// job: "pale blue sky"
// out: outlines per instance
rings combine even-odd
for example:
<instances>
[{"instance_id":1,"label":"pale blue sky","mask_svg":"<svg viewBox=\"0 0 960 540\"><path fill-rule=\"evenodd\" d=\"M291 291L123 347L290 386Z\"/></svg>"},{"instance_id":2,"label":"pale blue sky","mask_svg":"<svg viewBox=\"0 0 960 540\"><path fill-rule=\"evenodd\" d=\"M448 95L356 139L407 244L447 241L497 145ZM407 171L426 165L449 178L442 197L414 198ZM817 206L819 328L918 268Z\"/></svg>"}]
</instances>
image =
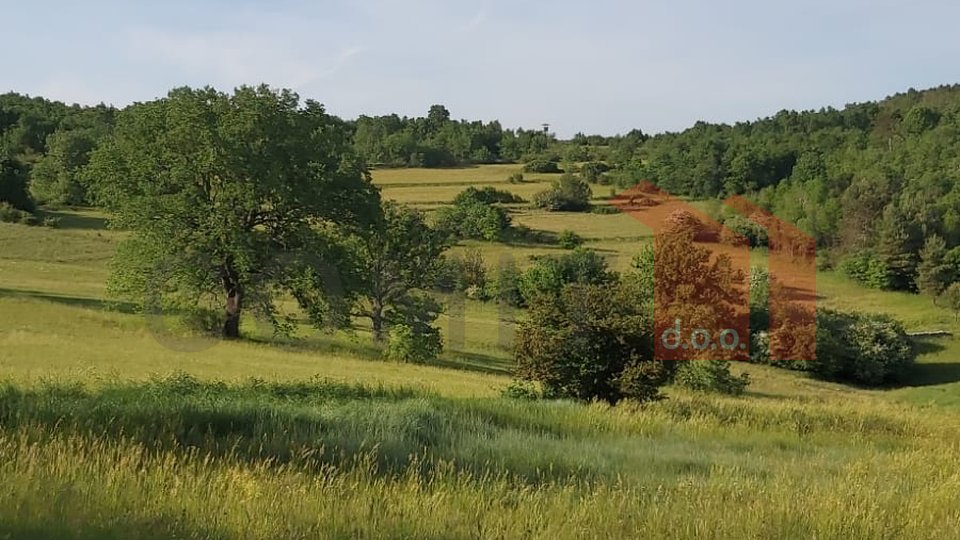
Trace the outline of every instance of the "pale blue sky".
<instances>
[{"instance_id":1,"label":"pale blue sky","mask_svg":"<svg viewBox=\"0 0 960 540\"><path fill-rule=\"evenodd\" d=\"M768 115L784 108L802 109L882 98L894 92L960 81L960 2L943 0L822 0L721 2L714 0L611 1L437 0L274 1L42 2L1 0L0 9L4 45L0 57L0 92L11 90L73 102L126 104L162 96L172 87L212 85L222 89L262 82L289 88L326 104L330 112L350 119L361 113L423 115L432 103L445 103L455 118L499 119L508 127L535 127L548 121L561 136L579 132L612 134L638 127L648 132L683 129L698 120L734 122Z\"/></svg>"}]
</instances>

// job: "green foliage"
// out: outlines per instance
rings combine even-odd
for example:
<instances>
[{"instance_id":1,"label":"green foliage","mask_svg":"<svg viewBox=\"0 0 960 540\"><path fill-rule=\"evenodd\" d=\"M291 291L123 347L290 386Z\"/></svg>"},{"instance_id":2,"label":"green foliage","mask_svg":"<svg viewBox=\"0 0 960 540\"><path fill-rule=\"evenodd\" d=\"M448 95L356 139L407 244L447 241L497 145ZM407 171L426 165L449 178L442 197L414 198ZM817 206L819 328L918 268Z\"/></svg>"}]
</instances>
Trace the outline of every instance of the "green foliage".
<instances>
[{"instance_id":1,"label":"green foliage","mask_svg":"<svg viewBox=\"0 0 960 540\"><path fill-rule=\"evenodd\" d=\"M436 228L454 239L472 239L490 241L504 240L510 232L511 219L506 210L496 203L503 202L515 202L516 198L511 194L491 188L481 190L471 187L457 195L454 205L441 208L436 214Z\"/></svg>"},{"instance_id":2,"label":"green foliage","mask_svg":"<svg viewBox=\"0 0 960 540\"><path fill-rule=\"evenodd\" d=\"M371 320L374 340L382 339L389 312L412 308L418 303L416 290L427 288L434 283L436 269L446 245L443 234L429 227L422 212L388 201L382 207L381 214L371 227L361 232L349 248L355 259L348 267L354 269L356 288L361 299L358 306L359 314ZM434 318L427 315L430 309L417 314L417 318L426 318L430 323Z\"/></svg>"},{"instance_id":3,"label":"green foliage","mask_svg":"<svg viewBox=\"0 0 960 540\"><path fill-rule=\"evenodd\" d=\"M600 204L596 205L590 205L590 212L595 214L604 215L615 215L620 213L620 211L617 207L612 205L607 205Z\"/></svg>"},{"instance_id":4,"label":"green foliage","mask_svg":"<svg viewBox=\"0 0 960 540\"><path fill-rule=\"evenodd\" d=\"M353 131L353 144L357 152L367 163L388 166L436 167L518 160L525 155L539 154L554 142L553 137L540 131L503 129L499 122L495 121L489 123L452 120L449 111L441 105L433 105L426 117L411 118L389 115L376 117L362 116L352 123Z\"/></svg>"},{"instance_id":5,"label":"green foliage","mask_svg":"<svg viewBox=\"0 0 960 540\"><path fill-rule=\"evenodd\" d=\"M652 361L653 348L652 325L648 312L617 284L597 285L569 285L557 296L541 295L532 301L527 320L520 325L514 344L519 378L540 383L552 396L584 400L602 400L614 403L626 398L647 401L658 397L658 388L670 378L674 364Z\"/></svg>"},{"instance_id":6,"label":"green foliage","mask_svg":"<svg viewBox=\"0 0 960 540\"><path fill-rule=\"evenodd\" d=\"M523 275L520 271L515 262L511 260L507 260L500 266L494 279L489 282L487 296L505 305L517 308L525 305L523 296L521 290L520 281Z\"/></svg>"},{"instance_id":7,"label":"green foliage","mask_svg":"<svg viewBox=\"0 0 960 540\"><path fill-rule=\"evenodd\" d=\"M518 288L525 302L530 304L539 296L558 297L568 284L583 284L598 285L612 282L616 276L609 270L606 260L594 251L583 248L576 248L573 252L559 256L544 256L535 258L533 264L523 273L518 282Z\"/></svg>"},{"instance_id":8,"label":"green foliage","mask_svg":"<svg viewBox=\"0 0 960 540\"><path fill-rule=\"evenodd\" d=\"M111 290L139 301L168 292L196 302L203 297L217 299L225 309L223 335L237 338L242 310L249 307L272 322L278 331L284 329L276 302L286 293L295 297L303 310L312 316L323 312L310 303L319 296L336 297L339 292L329 278L342 256L326 258L334 243L329 240L332 228L371 222L378 206L378 195L360 163L352 155L344 126L314 101L302 105L296 93L243 86L230 96L211 89L178 88L161 100L133 105L120 113L113 135L92 152L85 174L97 200L113 212L112 225L131 232L114 265Z\"/></svg>"},{"instance_id":9,"label":"green foliage","mask_svg":"<svg viewBox=\"0 0 960 540\"><path fill-rule=\"evenodd\" d=\"M610 166L602 162L593 161L585 163L580 167L580 174L584 181L592 184L595 183L606 183L603 175L610 170Z\"/></svg>"},{"instance_id":10,"label":"green foliage","mask_svg":"<svg viewBox=\"0 0 960 540\"><path fill-rule=\"evenodd\" d=\"M559 180L553 182L552 187L535 195L533 201L535 207L551 211L584 211L590 207L591 190L587 183L573 175L568 173L563 175Z\"/></svg>"},{"instance_id":11,"label":"green foliage","mask_svg":"<svg viewBox=\"0 0 960 540\"><path fill-rule=\"evenodd\" d=\"M406 324L398 324L391 327L386 345L384 349L384 357L390 360L404 362L425 363L436 359L442 350L442 340L438 331L418 332Z\"/></svg>"},{"instance_id":12,"label":"green foliage","mask_svg":"<svg viewBox=\"0 0 960 540\"><path fill-rule=\"evenodd\" d=\"M28 225L35 225L40 223L38 218L32 214L14 207L6 202L0 202L0 222L7 223L14 223Z\"/></svg>"},{"instance_id":13,"label":"green foliage","mask_svg":"<svg viewBox=\"0 0 960 540\"><path fill-rule=\"evenodd\" d=\"M816 315L816 328L807 328L787 324L768 333L760 332L752 337L751 361L809 372L820 379L868 386L878 386L901 381L913 364L917 354L901 323L888 315L857 313L847 313L819 308ZM795 336L811 330L815 332L816 346L815 354L806 357L787 360L774 359L770 351L773 347L782 346L780 342L789 341Z\"/></svg>"},{"instance_id":14,"label":"green foliage","mask_svg":"<svg viewBox=\"0 0 960 540\"><path fill-rule=\"evenodd\" d=\"M817 341L816 359L810 365L810 370L819 377L830 380L874 386L900 381L915 360L916 353L900 322L886 315L846 313L827 310L817 310Z\"/></svg>"},{"instance_id":15,"label":"green foliage","mask_svg":"<svg viewBox=\"0 0 960 540\"><path fill-rule=\"evenodd\" d=\"M935 299L958 277L953 266L946 259L947 254L946 244L942 238L935 235L926 240L923 248L920 252L920 263L917 270L916 284L919 292Z\"/></svg>"},{"instance_id":16,"label":"green foliage","mask_svg":"<svg viewBox=\"0 0 960 540\"><path fill-rule=\"evenodd\" d=\"M544 397L541 391L537 388L536 384L526 381L515 379L510 382L502 391L501 396L508 399L512 399L530 401L536 401Z\"/></svg>"},{"instance_id":17,"label":"green foliage","mask_svg":"<svg viewBox=\"0 0 960 540\"><path fill-rule=\"evenodd\" d=\"M522 198L508 191L499 190L491 186L486 186L480 189L470 186L455 197L452 203L456 206L462 205L477 204L490 205L499 203L503 204L520 203L524 202Z\"/></svg>"},{"instance_id":18,"label":"green foliage","mask_svg":"<svg viewBox=\"0 0 960 540\"><path fill-rule=\"evenodd\" d=\"M470 249L461 256L456 255L445 258L438 262L437 278L434 284L440 290L446 292L458 291L467 293L468 297L479 300L487 300L489 291L485 261L480 250Z\"/></svg>"},{"instance_id":19,"label":"green foliage","mask_svg":"<svg viewBox=\"0 0 960 540\"><path fill-rule=\"evenodd\" d=\"M557 242L561 248L571 250L583 245L584 239L574 231L568 229L564 230L558 235Z\"/></svg>"},{"instance_id":20,"label":"green foliage","mask_svg":"<svg viewBox=\"0 0 960 540\"><path fill-rule=\"evenodd\" d=\"M563 172L557 161L544 159L540 158L536 158L525 163L523 167L523 173L545 173L554 174Z\"/></svg>"},{"instance_id":21,"label":"green foliage","mask_svg":"<svg viewBox=\"0 0 960 540\"><path fill-rule=\"evenodd\" d=\"M751 247L766 247L768 240L767 232L764 227L750 219L744 217L738 214L735 214L726 218L723 222L724 229L728 230L742 238L746 239Z\"/></svg>"},{"instance_id":22,"label":"green foliage","mask_svg":"<svg viewBox=\"0 0 960 540\"><path fill-rule=\"evenodd\" d=\"M77 129L79 130L57 131L47 139L47 153L33 168L30 175L30 191L35 199L45 204L66 205L83 205L88 203L85 186L81 171L88 161L90 152L94 149L101 135L90 129Z\"/></svg>"},{"instance_id":23,"label":"green foliage","mask_svg":"<svg viewBox=\"0 0 960 540\"><path fill-rule=\"evenodd\" d=\"M940 304L953 311L956 319L960 319L960 282L955 282L948 286L943 292L940 297Z\"/></svg>"},{"instance_id":24,"label":"green foliage","mask_svg":"<svg viewBox=\"0 0 960 540\"><path fill-rule=\"evenodd\" d=\"M887 289L891 287L892 281L887 266L876 256L872 252L864 251L847 256L841 261L838 267L839 271L845 275L871 288L880 289Z\"/></svg>"},{"instance_id":25,"label":"green foliage","mask_svg":"<svg viewBox=\"0 0 960 540\"><path fill-rule=\"evenodd\" d=\"M712 392L733 395L742 395L749 383L749 376L746 372L736 377L730 371L730 362L725 360L707 360L705 361L690 361L682 362L675 375L674 381L677 385L694 390Z\"/></svg>"},{"instance_id":26,"label":"green foliage","mask_svg":"<svg viewBox=\"0 0 960 540\"><path fill-rule=\"evenodd\" d=\"M526 182L523 173L514 173L508 177L507 182L510 184L522 184Z\"/></svg>"},{"instance_id":27,"label":"green foliage","mask_svg":"<svg viewBox=\"0 0 960 540\"><path fill-rule=\"evenodd\" d=\"M0 203L5 203L16 209L29 213L35 211L35 205L28 192L27 187L27 177L25 173L24 166L16 160L11 158L4 158L0 153Z\"/></svg>"}]
</instances>

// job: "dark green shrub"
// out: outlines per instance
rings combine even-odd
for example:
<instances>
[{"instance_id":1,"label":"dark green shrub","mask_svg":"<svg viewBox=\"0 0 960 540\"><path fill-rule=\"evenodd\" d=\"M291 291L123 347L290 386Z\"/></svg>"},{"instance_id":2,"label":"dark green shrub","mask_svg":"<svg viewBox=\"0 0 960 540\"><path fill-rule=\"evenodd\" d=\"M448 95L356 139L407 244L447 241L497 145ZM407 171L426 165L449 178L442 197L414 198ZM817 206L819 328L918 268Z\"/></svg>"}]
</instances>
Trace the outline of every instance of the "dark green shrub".
<instances>
[{"instance_id":1,"label":"dark green shrub","mask_svg":"<svg viewBox=\"0 0 960 540\"><path fill-rule=\"evenodd\" d=\"M528 319L520 325L515 343L515 355L518 375L521 379L540 383L546 392L557 397L584 400L603 400L613 404L625 398L646 401L657 398L659 387L669 380L675 367L674 362L658 362L653 359L652 319L644 306L640 305L616 283L601 285L570 285L558 296L539 296L531 305Z\"/></svg>"},{"instance_id":2,"label":"dark green shrub","mask_svg":"<svg viewBox=\"0 0 960 540\"><path fill-rule=\"evenodd\" d=\"M585 163L581 166L580 171L581 176L587 183L600 183L603 177L603 174L610 170L610 168L606 163L593 161Z\"/></svg>"},{"instance_id":3,"label":"dark green shrub","mask_svg":"<svg viewBox=\"0 0 960 540\"><path fill-rule=\"evenodd\" d=\"M457 195L453 201L453 205L465 205L477 203L490 205L499 203L503 204L520 203L525 202L522 198L507 191L497 189L491 186L487 186L481 189L471 186L466 189Z\"/></svg>"},{"instance_id":4,"label":"dark green shrub","mask_svg":"<svg viewBox=\"0 0 960 540\"><path fill-rule=\"evenodd\" d=\"M751 247L767 247L768 237L766 230L760 225L749 219L737 214L734 214L723 221L724 231L729 231L740 237L745 238Z\"/></svg>"},{"instance_id":5,"label":"dark green shrub","mask_svg":"<svg viewBox=\"0 0 960 540\"><path fill-rule=\"evenodd\" d=\"M572 230L564 230L559 235L557 240L560 248L572 250L583 245L584 239Z\"/></svg>"},{"instance_id":6,"label":"dark green shrub","mask_svg":"<svg viewBox=\"0 0 960 540\"><path fill-rule=\"evenodd\" d=\"M503 240L509 233L511 219L506 210L499 206L482 204L474 202L443 208L437 212L436 228L453 238L493 241Z\"/></svg>"},{"instance_id":7,"label":"dark green shrub","mask_svg":"<svg viewBox=\"0 0 960 540\"><path fill-rule=\"evenodd\" d=\"M0 203L6 203L15 209L30 213L35 210L35 205L28 192L28 181L25 166L13 159L5 159L0 154Z\"/></svg>"},{"instance_id":8,"label":"dark green shrub","mask_svg":"<svg viewBox=\"0 0 960 540\"><path fill-rule=\"evenodd\" d=\"M0 222L20 224L32 226L41 224L40 218L28 212L19 209L6 202L0 202Z\"/></svg>"},{"instance_id":9,"label":"dark green shrub","mask_svg":"<svg viewBox=\"0 0 960 540\"><path fill-rule=\"evenodd\" d=\"M741 395L749 383L749 376L746 372L737 377L730 372L730 362L725 360L710 360L708 361L690 361L682 362L675 375L675 383L680 386L695 390L721 393L732 395Z\"/></svg>"},{"instance_id":10,"label":"dark green shrub","mask_svg":"<svg viewBox=\"0 0 960 540\"><path fill-rule=\"evenodd\" d=\"M901 323L886 315L878 314L843 313L820 309L817 313L817 344L816 359L811 364L811 369L818 377L835 381L875 386L900 381L914 361L916 353Z\"/></svg>"},{"instance_id":11,"label":"dark green shrub","mask_svg":"<svg viewBox=\"0 0 960 540\"><path fill-rule=\"evenodd\" d=\"M572 253L559 256L546 256L534 258L534 264L523 273L518 282L518 288L525 302L529 303L539 296L559 296L564 287L570 284L605 284L614 280L614 275L609 270L605 259L594 251L582 248L576 248Z\"/></svg>"},{"instance_id":12,"label":"dark green shrub","mask_svg":"<svg viewBox=\"0 0 960 540\"><path fill-rule=\"evenodd\" d=\"M438 331L434 327L432 332L415 331L412 327L405 324L398 324L391 327L383 354L385 358L393 361L423 363L435 360L439 355L442 349L442 340Z\"/></svg>"},{"instance_id":13,"label":"dark green shrub","mask_svg":"<svg viewBox=\"0 0 960 540\"><path fill-rule=\"evenodd\" d=\"M562 171L556 161L537 158L529 161L523 165L523 173L561 173Z\"/></svg>"},{"instance_id":14,"label":"dark green shrub","mask_svg":"<svg viewBox=\"0 0 960 540\"><path fill-rule=\"evenodd\" d=\"M901 323L886 315L879 314L845 313L822 309L817 311L815 328L808 328L791 325L784 325L769 332L751 332L751 361L801 371L808 371L817 378L832 381L872 386L894 383L900 380L914 363L916 352ZM810 341L809 333L815 333L816 351L803 358L777 358L776 351L782 350L801 335L804 341Z\"/></svg>"},{"instance_id":15,"label":"dark green shrub","mask_svg":"<svg viewBox=\"0 0 960 540\"><path fill-rule=\"evenodd\" d=\"M533 201L535 207L551 211L583 211L588 209L590 205L591 190L587 183L571 174L564 174L559 181L554 181L552 187L535 195Z\"/></svg>"},{"instance_id":16,"label":"dark green shrub","mask_svg":"<svg viewBox=\"0 0 960 540\"><path fill-rule=\"evenodd\" d=\"M528 381L514 380L505 387L501 393L502 397L510 399L514 399L532 401L538 400L542 398L542 394L535 384Z\"/></svg>"},{"instance_id":17,"label":"dark green shrub","mask_svg":"<svg viewBox=\"0 0 960 540\"><path fill-rule=\"evenodd\" d=\"M889 289L892 285L892 279L886 266L882 260L871 252L864 251L850 255L842 260L838 267L841 273L871 288L880 289Z\"/></svg>"},{"instance_id":18,"label":"dark green shrub","mask_svg":"<svg viewBox=\"0 0 960 540\"><path fill-rule=\"evenodd\" d=\"M512 261L506 261L500 268L494 280L488 283L487 297L512 307L521 307L525 306L523 297L520 291L520 287L519 283L522 275L515 263Z\"/></svg>"}]
</instances>

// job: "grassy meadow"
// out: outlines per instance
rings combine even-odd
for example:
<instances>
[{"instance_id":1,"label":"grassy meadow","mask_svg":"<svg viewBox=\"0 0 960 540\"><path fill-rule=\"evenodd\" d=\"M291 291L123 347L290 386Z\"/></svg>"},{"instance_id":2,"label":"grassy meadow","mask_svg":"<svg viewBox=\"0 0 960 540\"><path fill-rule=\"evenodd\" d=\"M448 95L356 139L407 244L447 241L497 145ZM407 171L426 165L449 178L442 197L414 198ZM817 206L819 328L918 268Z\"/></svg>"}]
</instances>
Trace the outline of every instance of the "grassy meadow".
<instances>
[{"instance_id":1,"label":"grassy meadow","mask_svg":"<svg viewBox=\"0 0 960 540\"><path fill-rule=\"evenodd\" d=\"M510 313L468 300L440 321L449 345L439 360L427 366L382 361L361 324L353 332L330 335L304 330L300 339L275 343L264 324L247 320L244 341L222 342L165 330L105 295L109 261L122 233L105 229L105 216L94 211L59 210L59 228L0 225L0 538L843 538L960 538L960 346L954 338L923 338L919 363L906 386L879 390L857 389L763 366L736 366L752 375L746 396L731 397L667 388L668 399L641 406L515 401L500 396L510 381ZM448 202L467 185L492 185L527 198L549 184L550 175L527 175L528 184L506 182L518 166L498 165L458 169L373 171L385 197L431 209ZM816 283L821 306L893 313L913 331L960 330L954 315L919 296L867 290L834 273L821 273ZM547 213L512 207L514 222L553 233L571 228L622 268L651 233L626 215ZM480 248L492 269L507 256L523 264L531 254L558 253L556 245L512 245L472 242L455 249ZM610 188L594 188L598 203Z\"/></svg>"}]
</instances>

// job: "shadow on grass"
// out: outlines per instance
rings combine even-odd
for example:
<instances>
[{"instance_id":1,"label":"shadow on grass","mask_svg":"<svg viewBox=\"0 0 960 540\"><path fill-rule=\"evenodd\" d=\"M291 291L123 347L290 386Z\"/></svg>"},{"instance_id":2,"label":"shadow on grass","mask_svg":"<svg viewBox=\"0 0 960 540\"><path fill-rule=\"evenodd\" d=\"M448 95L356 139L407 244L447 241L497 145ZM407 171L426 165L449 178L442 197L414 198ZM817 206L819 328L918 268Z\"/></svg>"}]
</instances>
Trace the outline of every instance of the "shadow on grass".
<instances>
[{"instance_id":1,"label":"shadow on grass","mask_svg":"<svg viewBox=\"0 0 960 540\"><path fill-rule=\"evenodd\" d=\"M61 229L86 230L107 230L107 219L103 217L92 216L45 209L41 211L42 218L53 218L59 220L57 227Z\"/></svg>"},{"instance_id":2,"label":"shadow on grass","mask_svg":"<svg viewBox=\"0 0 960 540\"><path fill-rule=\"evenodd\" d=\"M32 290L24 290L4 288L0 288L0 297L25 298L38 300L56 303L72 307L76 307L129 314L137 313L137 307L131 302L111 301L93 298L71 296Z\"/></svg>"},{"instance_id":3,"label":"shadow on grass","mask_svg":"<svg viewBox=\"0 0 960 540\"><path fill-rule=\"evenodd\" d=\"M950 362L928 362L918 363L913 366L902 386L930 386L960 382L960 358L956 363ZM915 349L919 356L936 354L948 349L942 341L953 339L945 336L941 337L925 336L913 338Z\"/></svg>"},{"instance_id":4,"label":"shadow on grass","mask_svg":"<svg viewBox=\"0 0 960 540\"><path fill-rule=\"evenodd\" d=\"M329 464L346 467L360 466L379 476L394 477L414 471L424 475L455 462L460 470L478 474L503 472L523 482L541 483L567 478L575 474L587 481L612 474L604 460L595 461L564 446L575 440L591 441L599 434L591 423L573 423L566 413L577 412L542 403L517 404L498 400L450 400L406 388L376 387L318 379L304 382L278 383L254 380L238 385L199 381L185 374L138 384L114 384L92 391L82 386L48 384L29 390L10 384L0 384L0 424L5 430L22 428L52 437L76 434L90 438L139 443L152 450L216 457L269 465L289 464L310 469ZM518 447L538 448L537 452L515 452Z\"/></svg>"},{"instance_id":5,"label":"shadow on grass","mask_svg":"<svg viewBox=\"0 0 960 540\"><path fill-rule=\"evenodd\" d=\"M473 352L453 351L448 354L431 362L430 365L451 369L471 371L487 374L502 375L511 374L513 366L512 362L506 359L481 353Z\"/></svg>"}]
</instances>

